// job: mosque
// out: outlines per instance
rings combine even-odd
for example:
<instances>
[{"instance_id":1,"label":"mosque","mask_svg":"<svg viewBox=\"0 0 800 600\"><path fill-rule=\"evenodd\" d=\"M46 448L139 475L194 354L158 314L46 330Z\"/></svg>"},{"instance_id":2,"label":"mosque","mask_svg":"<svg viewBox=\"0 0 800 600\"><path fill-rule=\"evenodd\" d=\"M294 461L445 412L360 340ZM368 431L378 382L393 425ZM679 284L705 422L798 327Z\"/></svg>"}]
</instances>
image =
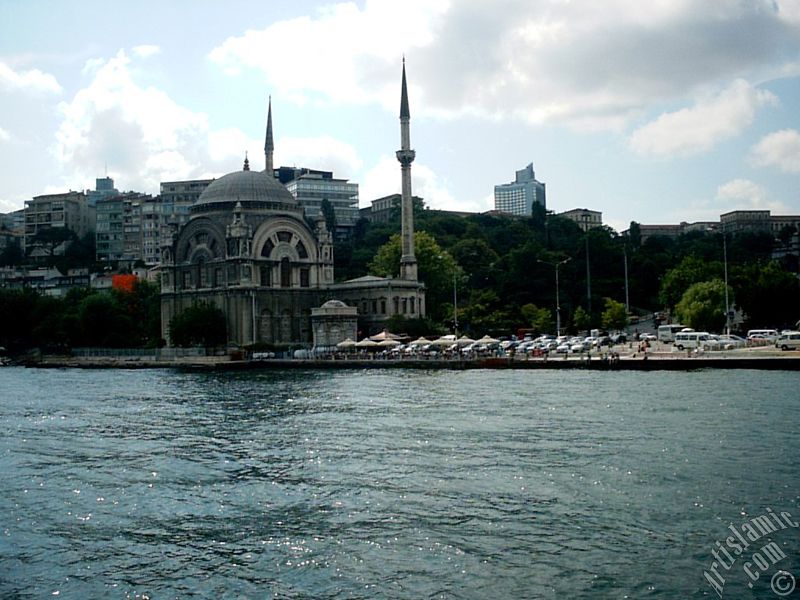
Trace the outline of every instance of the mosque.
<instances>
[{"instance_id":1,"label":"mosque","mask_svg":"<svg viewBox=\"0 0 800 600\"><path fill-rule=\"evenodd\" d=\"M162 337L170 344L169 325L172 318L195 303L209 303L218 306L227 317L229 343L240 345L263 343L281 347L301 344L309 346L333 345L345 337L355 337L357 320L363 336L379 332L393 314L413 318L425 316L425 285L418 280L414 244L414 232L410 169L416 153L410 148L410 118L405 68L403 63L400 106L401 148L396 154L401 167L402 254L399 279L367 276L335 284L332 235L321 215L312 226L305 219L302 207L273 175L273 138L271 101L268 110L265 143L265 170L251 170L247 157L242 170L224 175L210 184L192 207L188 221L180 227L174 226L161 242L161 309Z\"/></svg>"}]
</instances>

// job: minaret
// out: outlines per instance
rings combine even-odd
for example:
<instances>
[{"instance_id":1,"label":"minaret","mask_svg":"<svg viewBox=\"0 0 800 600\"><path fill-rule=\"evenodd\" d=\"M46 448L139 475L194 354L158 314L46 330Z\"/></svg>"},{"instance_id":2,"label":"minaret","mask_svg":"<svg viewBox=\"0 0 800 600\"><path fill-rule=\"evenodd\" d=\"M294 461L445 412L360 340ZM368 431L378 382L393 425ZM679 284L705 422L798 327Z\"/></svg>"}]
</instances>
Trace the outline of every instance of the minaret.
<instances>
[{"instance_id":1,"label":"minaret","mask_svg":"<svg viewBox=\"0 0 800 600\"><path fill-rule=\"evenodd\" d=\"M274 147L272 126L271 97L270 95L268 107L268 115L265 140L265 171L268 176L273 176L274 172L273 161L273 155Z\"/></svg>"},{"instance_id":2,"label":"minaret","mask_svg":"<svg viewBox=\"0 0 800 600\"><path fill-rule=\"evenodd\" d=\"M410 130L409 126L410 118L405 69L405 61L403 57L400 116L401 130L401 149L396 152L397 158L401 165L401 228L402 250L400 270L400 278L406 280L417 281L417 263L414 252L413 203L411 185L411 165L415 157L415 152L410 147Z\"/></svg>"}]
</instances>

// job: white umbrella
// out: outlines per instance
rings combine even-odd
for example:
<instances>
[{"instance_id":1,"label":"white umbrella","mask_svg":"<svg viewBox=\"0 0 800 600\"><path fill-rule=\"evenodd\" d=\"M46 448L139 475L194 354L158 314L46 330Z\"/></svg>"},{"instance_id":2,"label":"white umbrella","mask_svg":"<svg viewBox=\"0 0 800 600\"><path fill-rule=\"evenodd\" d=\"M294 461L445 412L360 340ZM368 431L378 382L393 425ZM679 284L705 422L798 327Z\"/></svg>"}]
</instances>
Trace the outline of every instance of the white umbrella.
<instances>
[{"instance_id":1,"label":"white umbrella","mask_svg":"<svg viewBox=\"0 0 800 600\"><path fill-rule=\"evenodd\" d=\"M392 339L386 339L377 343L378 346L383 347L393 347L398 346L401 344L399 341Z\"/></svg>"},{"instance_id":2,"label":"white umbrella","mask_svg":"<svg viewBox=\"0 0 800 600\"><path fill-rule=\"evenodd\" d=\"M425 337L421 337L416 340L412 342L410 342L410 346L422 345L426 345L431 344L431 341L425 338Z\"/></svg>"},{"instance_id":3,"label":"white umbrella","mask_svg":"<svg viewBox=\"0 0 800 600\"><path fill-rule=\"evenodd\" d=\"M476 341L464 335L461 336L461 337L456 340L456 343L461 346L466 346L474 343Z\"/></svg>"},{"instance_id":4,"label":"white umbrella","mask_svg":"<svg viewBox=\"0 0 800 600\"><path fill-rule=\"evenodd\" d=\"M369 339L376 342L380 342L386 340L396 340L400 338L400 336L391 333L386 330L384 330L380 333L370 337Z\"/></svg>"},{"instance_id":5,"label":"white umbrella","mask_svg":"<svg viewBox=\"0 0 800 600\"><path fill-rule=\"evenodd\" d=\"M360 348L370 348L377 347L378 343L371 340L372 339L365 338L355 344L355 347Z\"/></svg>"},{"instance_id":6,"label":"white umbrella","mask_svg":"<svg viewBox=\"0 0 800 600\"><path fill-rule=\"evenodd\" d=\"M348 348L356 346L356 342L349 337L344 340L338 343L336 347L343 348Z\"/></svg>"},{"instance_id":7,"label":"white umbrella","mask_svg":"<svg viewBox=\"0 0 800 600\"><path fill-rule=\"evenodd\" d=\"M446 337L441 337L431 342L432 345L443 346L449 346L453 344L454 344L454 340L445 338Z\"/></svg>"},{"instance_id":8,"label":"white umbrella","mask_svg":"<svg viewBox=\"0 0 800 600\"><path fill-rule=\"evenodd\" d=\"M488 344L499 343L500 340L491 337L487 335L486 335L481 338L481 339L477 340L478 343L484 344Z\"/></svg>"}]
</instances>

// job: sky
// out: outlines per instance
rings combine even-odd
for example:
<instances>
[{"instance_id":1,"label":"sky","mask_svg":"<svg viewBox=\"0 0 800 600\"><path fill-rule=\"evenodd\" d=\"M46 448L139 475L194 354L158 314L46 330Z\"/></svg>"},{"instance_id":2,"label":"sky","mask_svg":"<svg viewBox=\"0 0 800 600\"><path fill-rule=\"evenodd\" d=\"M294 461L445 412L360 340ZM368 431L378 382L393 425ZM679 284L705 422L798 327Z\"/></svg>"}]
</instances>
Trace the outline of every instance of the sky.
<instances>
[{"instance_id":1,"label":"sky","mask_svg":"<svg viewBox=\"0 0 800 600\"><path fill-rule=\"evenodd\" d=\"M414 191L432 208L473 211L492 210L494 185L513 181L515 171L533 163L537 179L547 184L547 208L556 212L582 207L602 211L605 223L621 231L633 220L644 223L714 220L729 210L760 208L779 214L800 214L800 0L436 0L370 0L359 2L162 0L115 3L89 0L0 0L0 212L16 210L34 195L95 188L95 177L112 176L118 189L157 194L160 181L214 177L240 169L246 152L254 168L262 168L267 102L272 99L276 164L329 170L360 185L360 204L400 191L400 171L394 153L400 147L399 114L401 64L405 56L409 88Z\"/></svg>"}]
</instances>

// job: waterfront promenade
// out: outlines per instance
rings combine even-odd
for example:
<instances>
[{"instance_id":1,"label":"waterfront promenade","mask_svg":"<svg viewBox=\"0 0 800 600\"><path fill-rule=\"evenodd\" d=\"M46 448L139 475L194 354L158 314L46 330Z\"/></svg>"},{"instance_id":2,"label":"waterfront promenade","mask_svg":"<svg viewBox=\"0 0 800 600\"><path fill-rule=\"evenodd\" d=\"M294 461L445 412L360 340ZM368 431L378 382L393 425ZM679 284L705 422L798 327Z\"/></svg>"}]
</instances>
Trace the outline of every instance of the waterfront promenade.
<instances>
[{"instance_id":1,"label":"waterfront promenade","mask_svg":"<svg viewBox=\"0 0 800 600\"><path fill-rule=\"evenodd\" d=\"M156 359L143 357L107 356L96 357L44 356L37 360L26 362L24 366L44 368L121 368L125 369L164 368L217 371L275 369L440 369L455 370L478 369L579 369L602 370L691 370L708 368L731 369L800 370L800 352L785 352L769 347L692 354L673 351L662 348L644 354L627 347L619 350L616 356L590 354L552 355L548 357L498 356L462 358L389 358L366 356L329 357L308 359L294 359L278 358L262 360L239 360L226 356L197 356Z\"/></svg>"}]
</instances>

